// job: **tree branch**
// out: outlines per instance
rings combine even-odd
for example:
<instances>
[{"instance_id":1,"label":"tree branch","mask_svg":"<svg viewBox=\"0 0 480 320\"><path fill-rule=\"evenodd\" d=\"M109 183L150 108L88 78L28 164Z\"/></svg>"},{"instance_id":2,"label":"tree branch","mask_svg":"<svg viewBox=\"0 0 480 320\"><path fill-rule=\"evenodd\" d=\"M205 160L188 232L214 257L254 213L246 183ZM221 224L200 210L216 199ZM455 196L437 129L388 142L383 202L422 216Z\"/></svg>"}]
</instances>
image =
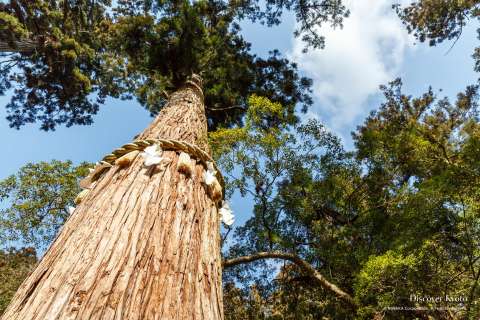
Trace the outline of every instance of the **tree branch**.
<instances>
[{"instance_id":1,"label":"tree branch","mask_svg":"<svg viewBox=\"0 0 480 320\"><path fill-rule=\"evenodd\" d=\"M234 106L226 107L206 107L207 110L212 111L223 111L235 109L239 109L245 111L247 109L241 106L235 105Z\"/></svg>"},{"instance_id":2,"label":"tree branch","mask_svg":"<svg viewBox=\"0 0 480 320\"><path fill-rule=\"evenodd\" d=\"M231 267L264 259L280 259L287 260L295 264L314 279L320 286L334 294L341 300L345 302L354 309L356 309L357 305L352 297L334 284L330 282L310 264L294 254L275 251L273 252L261 252L246 256L239 257L226 260L223 261L223 268Z\"/></svg>"},{"instance_id":3,"label":"tree branch","mask_svg":"<svg viewBox=\"0 0 480 320\"><path fill-rule=\"evenodd\" d=\"M14 42L10 44L10 43L4 41L0 41L0 52L23 52L27 53L29 52L33 52L38 45L38 41L27 39L15 41Z\"/></svg>"},{"instance_id":4,"label":"tree branch","mask_svg":"<svg viewBox=\"0 0 480 320\"><path fill-rule=\"evenodd\" d=\"M351 225L356 221L359 216L358 214L353 217L349 218L346 217L336 210L330 208L326 206L323 206L315 210L317 217L321 218L325 218L331 222L340 225L344 226L347 225Z\"/></svg>"}]
</instances>

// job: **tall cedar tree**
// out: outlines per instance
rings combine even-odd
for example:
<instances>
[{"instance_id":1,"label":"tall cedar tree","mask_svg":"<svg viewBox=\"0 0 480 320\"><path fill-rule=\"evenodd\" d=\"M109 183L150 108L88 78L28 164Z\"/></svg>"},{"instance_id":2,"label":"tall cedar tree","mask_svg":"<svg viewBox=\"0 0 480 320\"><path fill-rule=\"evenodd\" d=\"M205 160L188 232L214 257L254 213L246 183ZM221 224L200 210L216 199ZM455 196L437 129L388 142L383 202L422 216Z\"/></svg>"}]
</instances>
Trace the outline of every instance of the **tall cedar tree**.
<instances>
[{"instance_id":1,"label":"tall cedar tree","mask_svg":"<svg viewBox=\"0 0 480 320\"><path fill-rule=\"evenodd\" d=\"M17 128L27 123L40 122L43 130L52 130L58 125L88 124L106 97L136 98L157 117L138 139L159 138L182 140L198 146L208 153L207 128L240 124L247 107L246 98L253 93L264 96L283 105L282 118L295 123L294 109L299 105L303 110L312 102L308 95L311 82L297 75L295 66L274 51L265 60L249 53L250 45L241 38L235 16L257 18L270 23L279 22L274 9L306 9L292 2L270 3L263 13L255 13L256 3L227 4L213 1L118 1L114 7L109 1L13 1L1 5L0 48L7 53L1 64L1 90L14 89L13 98L7 106L10 125ZM100 179L74 212L35 270L22 285L4 315L3 319L29 319L68 318L75 319L112 318L223 319L218 204L210 198L202 181L204 166L193 163L193 173L189 178L176 171L178 156L174 151L163 152L163 162L153 170L145 168L142 157L137 156L127 169L116 165ZM345 14L344 8L335 1L321 1L322 6L313 6L310 12L320 12L312 23L331 20L335 23ZM200 78L185 85L185 81L193 72L202 75L205 93ZM269 118L265 123L274 125L279 119Z\"/></svg>"}]
</instances>

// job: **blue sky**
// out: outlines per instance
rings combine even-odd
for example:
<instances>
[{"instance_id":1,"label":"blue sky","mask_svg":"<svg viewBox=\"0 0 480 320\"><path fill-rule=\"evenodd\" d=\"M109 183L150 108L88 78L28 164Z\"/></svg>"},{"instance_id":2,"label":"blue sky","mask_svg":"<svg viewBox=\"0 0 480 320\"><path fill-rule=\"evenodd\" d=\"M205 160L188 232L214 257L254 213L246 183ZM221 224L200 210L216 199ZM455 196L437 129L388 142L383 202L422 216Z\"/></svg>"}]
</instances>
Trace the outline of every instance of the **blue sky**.
<instances>
[{"instance_id":1,"label":"blue sky","mask_svg":"<svg viewBox=\"0 0 480 320\"><path fill-rule=\"evenodd\" d=\"M246 39L252 43L253 52L263 56L271 49L278 48L285 55L298 63L301 73L314 79L314 97L315 103L306 116L318 118L329 128L343 138L347 146L351 146L350 134L371 110L376 109L381 101L378 86L399 76L403 78L406 93L417 95L422 93L431 85L435 90L442 89L441 95L453 97L467 85L475 83L478 76L473 72L473 62L471 55L477 42L475 25L468 26L455 46L448 52L452 42L431 48L424 44L415 44L391 9L392 0L368 0L356 1L350 0L351 16L346 21L343 29L322 28L321 32L326 36L326 48L302 54L303 44L292 36L295 23L293 18L287 14L282 25L273 28L243 23L243 32ZM52 159L95 162L115 148L132 140L135 135L143 130L151 120L148 113L134 101L108 100L96 117L93 125L58 129L54 132L41 132L36 125L30 125L18 130L8 128L5 109L0 106L0 130L2 156L0 162L0 180L13 173L28 162L48 161ZM231 204L237 215L237 225L243 223L250 213L248 202L235 196ZM11 97L0 97L0 105L4 106Z\"/></svg>"}]
</instances>

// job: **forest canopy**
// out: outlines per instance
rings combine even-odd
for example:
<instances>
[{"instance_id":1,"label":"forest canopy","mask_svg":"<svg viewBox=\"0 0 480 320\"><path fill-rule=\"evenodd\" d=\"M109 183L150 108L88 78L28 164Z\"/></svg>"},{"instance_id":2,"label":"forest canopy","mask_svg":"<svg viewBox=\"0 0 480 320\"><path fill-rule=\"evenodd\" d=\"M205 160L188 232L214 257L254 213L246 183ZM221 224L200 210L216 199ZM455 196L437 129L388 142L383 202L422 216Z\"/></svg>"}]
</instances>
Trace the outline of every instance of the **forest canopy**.
<instances>
[{"instance_id":1,"label":"forest canopy","mask_svg":"<svg viewBox=\"0 0 480 320\"><path fill-rule=\"evenodd\" d=\"M268 1L263 5L257 1L235 2L211 1L100 1L51 1L35 0L0 3L0 39L4 58L0 66L0 93L13 88L14 93L7 107L10 127L18 128L29 123L38 122L43 130L53 130L59 125L89 125L107 97L130 99L134 97L154 115L164 106L169 94L193 73L201 74L204 81L208 117L210 125L239 123L247 105L246 100L250 94L261 95L281 103L291 118L296 104L304 110L312 103L309 93L311 80L298 76L297 66L281 56L280 52L273 50L267 58L261 58L251 53L250 44L242 38L238 20L247 19L271 25L280 24L283 10L294 11L300 26L295 34L302 37L310 47L316 48L324 46L324 38L311 28L322 23L340 26L348 11L338 0L286 1Z\"/></svg>"}]
</instances>

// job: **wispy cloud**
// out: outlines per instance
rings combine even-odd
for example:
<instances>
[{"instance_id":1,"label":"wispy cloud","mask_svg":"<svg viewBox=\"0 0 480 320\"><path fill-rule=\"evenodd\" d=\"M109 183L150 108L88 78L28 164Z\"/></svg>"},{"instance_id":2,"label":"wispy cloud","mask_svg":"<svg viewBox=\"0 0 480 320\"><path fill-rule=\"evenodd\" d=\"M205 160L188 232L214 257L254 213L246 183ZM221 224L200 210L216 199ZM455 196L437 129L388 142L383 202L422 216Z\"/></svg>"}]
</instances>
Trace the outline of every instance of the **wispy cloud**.
<instances>
[{"instance_id":1,"label":"wispy cloud","mask_svg":"<svg viewBox=\"0 0 480 320\"><path fill-rule=\"evenodd\" d=\"M307 54L303 54L304 43L297 39L294 40L291 58L298 62L300 69L314 80L314 95L317 102L311 111L311 116L318 115L332 129L341 134L349 132L360 117L364 116L373 107L368 105L368 101L378 93L378 86L395 78L399 71L406 50L413 47L413 41L408 35L404 27L391 7L394 1L390 0L352 0L347 2L352 14L345 21L343 29L322 28L320 32L326 36L326 48L322 50L310 50Z\"/></svg>"}]
</instances>

